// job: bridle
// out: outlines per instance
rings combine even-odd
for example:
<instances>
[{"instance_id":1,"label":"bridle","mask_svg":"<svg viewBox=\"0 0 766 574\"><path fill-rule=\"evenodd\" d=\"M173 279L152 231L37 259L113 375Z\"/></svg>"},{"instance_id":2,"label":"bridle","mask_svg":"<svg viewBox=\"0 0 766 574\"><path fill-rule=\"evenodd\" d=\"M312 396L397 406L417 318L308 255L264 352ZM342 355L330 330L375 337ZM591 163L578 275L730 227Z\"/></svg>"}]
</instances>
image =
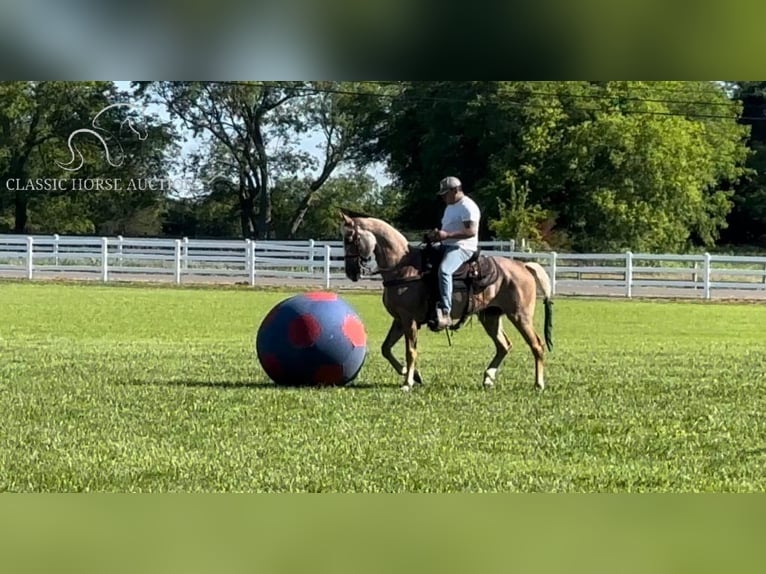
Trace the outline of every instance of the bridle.
<instances>
[{"instance_id":1,"label":"bridle","mask_svg":"<svg viewBox=\"0 0 766 574\"><path fill-rule=\"evenodd\" d=\"M380 272L379 270L373 272L369 266L370 261L373 259L372 256L366 257L361 256L360 245L361 238L357 228L354 226L351 236L344 240L345 246L344 255L347 265L350 260L359 266L360 271L366 271L368 275L371 275Z\"/></svg>"},{"instance_id":2,"label":"bridle","mask_svg":"<svg viewBox=\"0 0 766 574\"><path fill-rule=\"evenodd\" d=\"M344 238L344 256L347 266L349 262L355 263L359 268L361 274L370 276L394 271L401 267L401 262L385 268L379 267L373 270L369 264L374 259L372 255L365 257L361 256L360 246L361 238L356 224L354 224L351 235ZM411 279L406 280L408 283Z\"/></svg>"}]
</instances>

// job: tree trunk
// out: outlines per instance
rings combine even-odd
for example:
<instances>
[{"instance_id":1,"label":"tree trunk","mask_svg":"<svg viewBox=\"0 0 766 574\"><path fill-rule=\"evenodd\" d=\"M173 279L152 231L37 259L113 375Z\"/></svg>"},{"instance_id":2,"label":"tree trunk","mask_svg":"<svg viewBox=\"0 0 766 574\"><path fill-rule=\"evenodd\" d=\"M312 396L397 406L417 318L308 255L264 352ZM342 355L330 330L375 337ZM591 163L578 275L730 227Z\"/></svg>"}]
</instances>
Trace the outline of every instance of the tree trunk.
<instances>
[{"instance_id":1,"label":"tree trunk","mask_svg":"<svg viewBox=\"0 0 766 574\"><path fill-rule=\"evenodd\" d=\"M26 164L34 147L40 143L37 141L37 129L40 118L40 111L38 106L31 120L24 147L20 154L14 154L10 164L10 177L18 179L20 184L24 184ZM14 233L21 234L26 232L28 217L28 192L16 189L15 198Z\"/></svg>"},{"instance_id":2,"label":"tree trunk","mask_svg":"<svg viewBox=\"0 0 766 574\"><path fill-rule=\"evenodd\" d=\"M258 238L256 223L254 219L254 197L252 187L252 183L244 176L240 176L239 198L240 202L240 216L242 232L244 238L254 239Z\"/></svg>"},{"instance_id":3,"label":"tree trunk","mask_svg":"<svg viewBox=\"0 0 766 574\"><path fill-rule=\"evenodd\" d=\"M15 212L14 233L18 234L22 234L26 233L27 222L28 218L27 210L28 206L28 199L27 192L22 190L17 189L15 193Z\"/></svg>"},{"instance_id":4,"label":"tree trunk","mask_svg":"<svg viewBox=\"0 0 766 574\"><path fill-rule=\"evenodd\" d=\"M261 129L260 118L257 114L252 129L253 142L256 150L256 155L257 193L260 194L258 216L256 222L256 227L258 234L261 238L268 238L271 230L272 218L272 206L268 168L268 158Z\"/></svg>"},{"instance_id":5,"label":"tree trunk","mask_svg":"<svg viewBox=\"0 0 766 574\"><path fill-rule=\"evenodd\" d=\"M25 182L25 174L24 169L29 153L12 157L10 169L6 181L15 180L17 185L14 195L14 233L18 234L22 234L26 232L28 217L28 191L18 188L24 186Z\"/></svg>"},{"instance_id":6,"label":"tree trunk","mask_svg":"<svg viewBox=\"0 0 766 574\"><path fill-rule=\"evenodd\" d=\"M309 208L311 200L332 173L339 163L334 160L325 164L322 172L317 179L312 182L307 192L302 199L293 217L290 227L289 237L292 238L296 234L302 223Z\"/></svg>"}]
</instances>

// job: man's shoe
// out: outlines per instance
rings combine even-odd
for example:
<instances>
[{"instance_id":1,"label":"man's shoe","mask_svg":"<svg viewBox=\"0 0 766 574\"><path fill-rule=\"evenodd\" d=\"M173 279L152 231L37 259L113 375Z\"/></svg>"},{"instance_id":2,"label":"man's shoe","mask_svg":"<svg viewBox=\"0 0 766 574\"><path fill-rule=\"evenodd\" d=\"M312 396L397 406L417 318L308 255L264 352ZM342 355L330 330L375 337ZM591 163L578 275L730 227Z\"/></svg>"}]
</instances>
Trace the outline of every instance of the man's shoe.
<instances>
[{"instance_id":1,"label":"man's shoe","mask_svg":"<svg viewBox=\"0 0 766 574\"><path fill-rule=\"evenodd\" d=\"M450 312L440 307L436 308L436 320L435 331L440 331L446 329L452 325L452 320L450 314Z\"/></svg>"}]
</instances>

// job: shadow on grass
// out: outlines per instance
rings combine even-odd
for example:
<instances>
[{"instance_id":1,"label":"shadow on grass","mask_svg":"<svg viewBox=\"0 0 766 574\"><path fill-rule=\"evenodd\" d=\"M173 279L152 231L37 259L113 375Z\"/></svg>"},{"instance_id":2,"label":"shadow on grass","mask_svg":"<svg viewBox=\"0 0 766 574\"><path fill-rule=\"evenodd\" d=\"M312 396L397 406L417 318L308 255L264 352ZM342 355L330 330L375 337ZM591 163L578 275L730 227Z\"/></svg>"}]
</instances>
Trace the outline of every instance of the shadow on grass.
<instances>
[{"instance_id":1,"label":"shadow on grass","mask_svg":"<svg viewBox=\"0 0 766 574\"><path fill-rule=\"evenodd\" d=\"M745 459L749 457L762 455L766 455L766 448L755 448L757 449L743 450L739 451L740 459Z\"/></svg>"},{"instance_id":2,"label":"shadow on grass","mask_svg":"<svg viewBox=\"0 0 766 574\"><path fill-rule=\"evenodd\" d=\"M353 382L345 386L333 387L325 387L308 385L302 386L281 386L269 381L227 381L205 380L182 379L180 380L133 380L127 381L123 384L138 386L157 386L174 387L205 388L226 390L257 389L294 390L310 391L314 390L333 389L354 390L373 389L380 386L363 382Z\"/></svg>"}]
</instances>

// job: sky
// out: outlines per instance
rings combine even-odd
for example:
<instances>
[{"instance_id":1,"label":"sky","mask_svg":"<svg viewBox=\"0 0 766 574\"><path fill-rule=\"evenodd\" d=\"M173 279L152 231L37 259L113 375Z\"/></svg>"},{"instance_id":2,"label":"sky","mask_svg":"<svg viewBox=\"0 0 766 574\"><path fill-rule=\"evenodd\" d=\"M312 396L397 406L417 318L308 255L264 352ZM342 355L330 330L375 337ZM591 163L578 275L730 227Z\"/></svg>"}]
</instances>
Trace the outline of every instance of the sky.
<instances>
[{"instance_id":1,"label":"sky","mask_svg":"<svg viewBox=\"0 0 766 574\"><path fill-rule=\"evenodd\" d=\"M192 153L200 147L202 141L193 137L190 131L185 128L179 119L173 121L180 133L184 134L185 141L182 148L180 165ZM322 134L317 132L306 134L298 147L311 154L321 161L323 151L319 147L323 140ZM391 178L385 171L384 165L376 164L369 167L367 171L379 184L384 185L391 183ZM165 121L171 119L165 107L157 104L152 104L145 109L148 115L156 114ZM130 81L114 81L118 88L125 91L130 91ZM347 170L339 168L337 172L341 173ZM172 175L176 177L183 175L178 173ZM319 167L314 174L318 176Z\"/></svg>"}]
</instances>

